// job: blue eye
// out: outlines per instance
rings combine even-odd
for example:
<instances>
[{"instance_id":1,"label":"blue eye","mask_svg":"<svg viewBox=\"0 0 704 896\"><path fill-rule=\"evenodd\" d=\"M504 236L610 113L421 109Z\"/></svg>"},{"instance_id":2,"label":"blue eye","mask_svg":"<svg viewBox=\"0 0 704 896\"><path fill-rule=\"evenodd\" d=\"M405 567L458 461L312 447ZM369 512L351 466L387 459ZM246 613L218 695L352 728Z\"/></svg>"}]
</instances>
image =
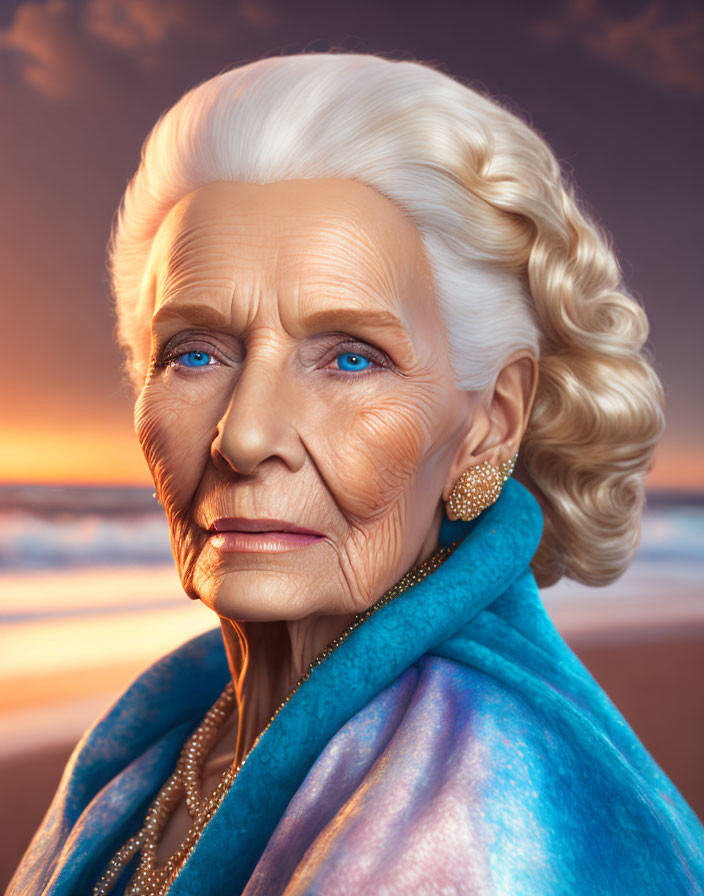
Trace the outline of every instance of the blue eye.
<instances>
[{"instance_id":1,"label":"blue eye","mask_svg":"<svg viewBox=\"0 0 704 896\"><path fill-rule=\"evenodd\" d=\"M193 351L186 352L173 359L177 362L182 362L180 366L193 367L208 366L211 355L205 352L193 350Z\"/></svg>"},{"instance_id":2,"label":"blue eye","mask_svg":"<svg viewBox=\"0 0 704 896\"><path fill-rule=\"evenodd\" d=\"M341 370L350 371L361 370L367 368L372 362L362 354L350 352L346 352L337 356L338 363Z\"/></svg>"}]
</instances>

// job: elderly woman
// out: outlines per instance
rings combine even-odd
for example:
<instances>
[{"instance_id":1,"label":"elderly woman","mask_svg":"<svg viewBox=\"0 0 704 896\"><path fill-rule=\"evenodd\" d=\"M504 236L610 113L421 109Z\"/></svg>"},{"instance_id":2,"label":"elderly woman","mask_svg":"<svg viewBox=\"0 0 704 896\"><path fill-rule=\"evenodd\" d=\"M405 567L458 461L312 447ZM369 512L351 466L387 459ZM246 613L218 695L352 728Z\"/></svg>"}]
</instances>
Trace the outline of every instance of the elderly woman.
<instances>
[{"instance_id":1,"label":"elderly woman","mask_svg":"<svg viewBox=\"0 0 704 896\"><path fill-rule=\"evenodd\" d=\"M551 624L536 590L566 576L597 586L621 575L637 547L645 471L662 428L662 388L642 352L648 329L643 310L624 290L616 261L603 236L583 214L544 140L512 113L429 66L366 55L332 53L269 58L221 74L187 93L154 127L115 221L110 260L119 336L136 396L135 429L169 521L173 551L184 590L216 612L221 627L190 641L148 669L82 739L70 760L56 797L10 888L10 894L267 894L679 894L704 892L704 832L694 814Z\"/></svg>"}]
</instances>

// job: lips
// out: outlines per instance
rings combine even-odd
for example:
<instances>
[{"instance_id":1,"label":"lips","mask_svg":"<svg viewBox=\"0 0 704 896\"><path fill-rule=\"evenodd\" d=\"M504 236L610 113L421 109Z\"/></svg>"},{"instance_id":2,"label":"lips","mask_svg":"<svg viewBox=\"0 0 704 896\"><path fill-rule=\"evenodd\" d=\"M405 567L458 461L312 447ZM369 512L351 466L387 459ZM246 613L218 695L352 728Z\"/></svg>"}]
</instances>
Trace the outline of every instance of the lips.
<instances>
[{"instance_id":1,"label":"lips","mask_svg":"<svg viewBox=\"0 0 704 896\"><path fill-rule=\"evenodd\" d=\"M213 522L208 531L212 533L231 532L284 532L322 537L321 533L283 520L264 518L254 519L230 517L226 518L218 518Z\"/></svg>"}]
</instances>

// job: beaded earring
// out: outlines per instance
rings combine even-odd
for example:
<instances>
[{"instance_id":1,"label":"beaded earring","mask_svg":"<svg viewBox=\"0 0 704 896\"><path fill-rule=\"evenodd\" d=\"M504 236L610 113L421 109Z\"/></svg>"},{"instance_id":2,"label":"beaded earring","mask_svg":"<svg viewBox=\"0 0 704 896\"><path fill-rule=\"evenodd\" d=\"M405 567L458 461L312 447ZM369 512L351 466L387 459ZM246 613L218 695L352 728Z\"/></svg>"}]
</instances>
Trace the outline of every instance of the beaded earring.
<instances>
[{"instance_id":1,"label":"beaded earring","mask_svg":"<svg viewBox=\"0 0 704 896\"><path fill-rule=\"evenodd\" d=\"M465 470L458 479L446 503L447 515L450 520L461 519L467 521L473 519L497 500L504 484L512 475L518 456L517 451L514 456L497 467L486 460Z\"/></svg>"}]
</instances>

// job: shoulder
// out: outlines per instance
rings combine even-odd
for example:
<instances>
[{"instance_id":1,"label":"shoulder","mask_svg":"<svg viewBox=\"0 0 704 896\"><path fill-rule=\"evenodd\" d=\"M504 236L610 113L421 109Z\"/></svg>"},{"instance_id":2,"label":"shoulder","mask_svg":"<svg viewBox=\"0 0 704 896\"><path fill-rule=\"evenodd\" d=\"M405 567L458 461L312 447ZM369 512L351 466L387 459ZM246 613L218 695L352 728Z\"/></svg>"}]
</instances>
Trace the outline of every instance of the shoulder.
<instances>
[{"instance_id":1,"label":"shoulder","mask_svg":"<svg viewBox=\"0 0 704 896\"><path fill-rule=\"evenodd\" d=\"M266 875L268 865L287 875L293 893L361 893L434 892L546 894L594 892L631 894L634 880L640 881L639 894L660 894L665 883L680 882L683 892L701 892L674 846L672 839L617 759L609 764L558 717L485 672L446 658L426 654L338 732L310 771L264 853L257 873ZM296 819L297 845L291 841L291 817Z\"/></svg>"},{"instance_id":2,"label":"shoulder","mask_svg":"<svg viewBox=\"0 0 704 896\"><path fill-rule=\"evenodd\" d=\"M120 737L115 745L125 752L124 760L131 761L127 754L137 755L172 728L198 720L224 688L229 676L220 629L213 629L189 640L154 662L138 676L86 733L77 748L77 753L85 759L93 744L101 742L100 756L106 758L106 746L117 732Z\"/></svg>"},{"instance_id":3,"label":"shoulder","mask_svg":"<svg viewBox=\"0 0 704 896\"><path fill-rule=\"evenodd\" d=\"M217 698L227 682L229 675L220 629L213 629L189 640L156 661L140 674L83 736L70 760L71 776L67 784L69 791L78 790L84 799L90 800L97 791L142 757L163 751L168 757Z\"/></svg>"},{"instance_id":4,"label":"shoulder","mask_svg":"<svg viewBox=\"0 0 704 896\"><path fill-rule=\"evenodd\" d=\"M183 741L226 684L228 673L220 629L214 629L187 642L158 660L137 677L106 713L88 729L72 754L51 805L16 873L8 893L38 892L49 879L67 882L102 855L105 839L114 838L116 845L127 838L134 825L133 813L141 810L147 796L156 790L173 767ZM56 892L69 892L63 889L56 883Z\"/></svg>"}]
</instances>

